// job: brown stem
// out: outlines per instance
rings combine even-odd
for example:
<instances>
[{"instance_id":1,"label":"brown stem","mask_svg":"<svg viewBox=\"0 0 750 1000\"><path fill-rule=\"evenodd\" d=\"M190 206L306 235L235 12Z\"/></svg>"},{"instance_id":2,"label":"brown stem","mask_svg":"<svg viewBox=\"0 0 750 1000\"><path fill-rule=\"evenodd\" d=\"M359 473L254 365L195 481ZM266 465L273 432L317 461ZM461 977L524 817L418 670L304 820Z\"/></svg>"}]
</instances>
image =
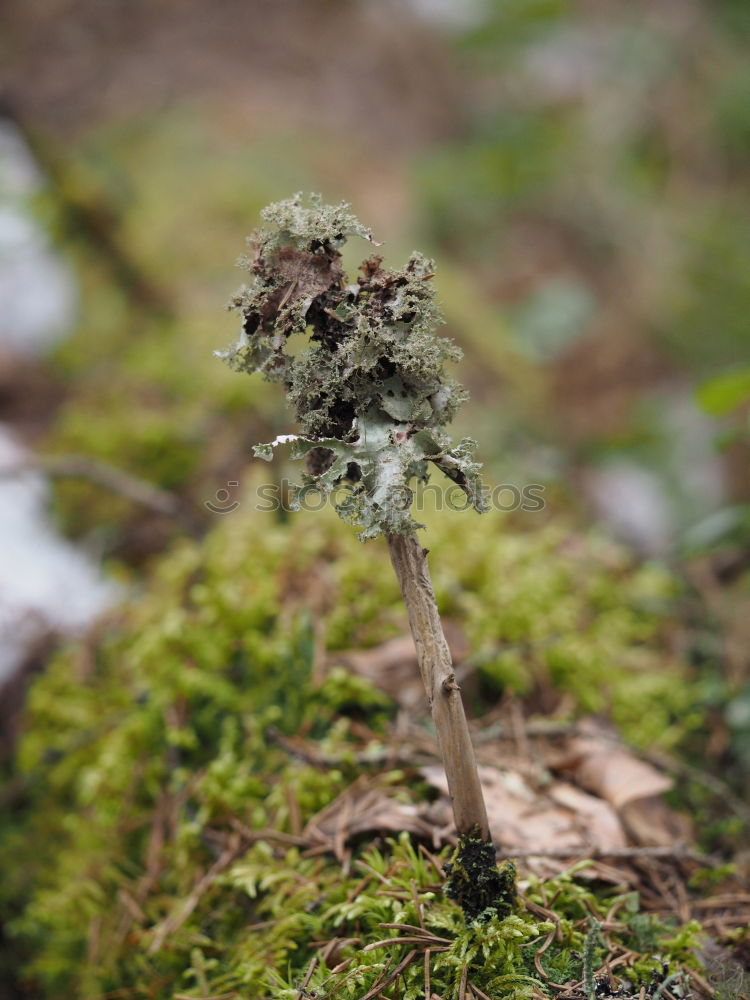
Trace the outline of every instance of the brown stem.
<instances>
[{"instance_id":1,"label":"brown stem","mask_svg":"<svg viewBox=\"0 0 750 1000\"><path fill-rule=\"evenodd\" d=\"M75 455L40 456L0 469L0 479L19 477L28 472L38 471L52 478L76 478L88 480L103 488L162 514L177 517L180 513L180 500L175 495L109 464L90 457Z\"/></svg>"},{"instance_id":2,"label":"brown stem","mask_svg":"<svg viewBox=\"0 0 750 1000\"><path fill-rule=\"evenodd\" d=\"M405 535L388 535L388 542L392 564L398 579L407 611L420 669L437 735L438 744L446 773L456 826L460 835L478 834L482 841L491 841L486 810L468 725L448 646L444 636L426 559L427 551L420 546L415 534Z\"/></svg>"}]
</instances>

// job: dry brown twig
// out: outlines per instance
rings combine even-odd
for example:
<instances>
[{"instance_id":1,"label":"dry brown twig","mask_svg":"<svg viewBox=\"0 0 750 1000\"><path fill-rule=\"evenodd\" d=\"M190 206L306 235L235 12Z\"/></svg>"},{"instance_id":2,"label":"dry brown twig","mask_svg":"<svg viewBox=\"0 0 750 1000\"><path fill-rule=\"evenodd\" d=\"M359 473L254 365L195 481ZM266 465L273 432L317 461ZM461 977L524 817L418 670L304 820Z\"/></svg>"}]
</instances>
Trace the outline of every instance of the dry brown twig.
<instances>
[{"instance_id":1,"label":"dry brown twig","mask_svg":"<svg viewBox=\"0 0 750 1000\"><path fill-rule=\"evenodd\" d=\"M153 955L161 949L168 937L178 931L189 918L196 908L205 892L209 890L218 876L224 872L246 848L240 837L236 836L225 850L211 867L197 882L188 897L177 907L155 928L152 940L147 951L147 955Z\"/></svg>"},{"instance_id":2,"label":"dry brown twig","mask_svg":"<svg viewBox=\"0 0 750 1000\"><path fill-rule=\"evenodd\" d=\"M108 463L86 456L66 455L62 456L40 456L0 470L0 478L16 478L30 472L41 473L52 478L74 478L83 479L133 502L166 516L178 516L183 511L178 497L140 478L125 472Z\"/></svg>"},{"instance_id":3,"label":"dry brown twig","mask_svg":"<svg viewBox=\"0 0 750 1000\"><path fill-rule=\"evenodd\" d=\"M307 987L318 964L318 957L313 957L309 964L302 982L297 993L296 1000L302 1000L306 993Z\"/></svg>"},{"instance_id":4,"label":"dry brown twig","mask_svg":"<svg viewBox=\"0 0 750 1000\"><path fill-rule=\"evenodd\" d=\"M446 774L457 830L460 835L478 834L483 841L491 841L489 824L472 742L448 645L443 633L436 600L427 564L427 554L413 534L388 535L388 544L392 563L401 588L418 657L419 667L437 734L439 748Z\"/></svg>"},{"instance_id":5,"label":"dry brown twig","mask_svg":"<svg viewBox=\"0 0 750 1000\"><path fill-rule=\"evenodd\" d=\"M407 954L393 971L387 976L379 980L360 1000L372 1000L376 997L393 982L395 981L414 959L418 953L415 948Z\"/></svg>"}]
</instances>

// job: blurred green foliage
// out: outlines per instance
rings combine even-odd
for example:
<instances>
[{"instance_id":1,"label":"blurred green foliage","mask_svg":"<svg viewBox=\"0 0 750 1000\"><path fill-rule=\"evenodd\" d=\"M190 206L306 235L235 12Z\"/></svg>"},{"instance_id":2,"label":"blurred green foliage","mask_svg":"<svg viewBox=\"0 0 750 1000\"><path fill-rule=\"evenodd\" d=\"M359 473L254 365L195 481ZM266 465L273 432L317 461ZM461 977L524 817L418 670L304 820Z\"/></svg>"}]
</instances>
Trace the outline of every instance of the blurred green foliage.
<instances>
[{"instance_id":1,"label":"blurred green foliage","mask_svg":"<svg viewBox=\"0 0 750 1000\"><path fill-rule=\"evenodd\" d=\"M622 456L648 470L672 510L674 538L718 502L693 503L679 483L700 460L700 445L664 475L676 450L674 428L653 407L647 447L637 445L645 407L666 388L665 407L707 380L746 361L749 341L750 233L747 224L750 106L746 51L749 23L740 3L674 5L668 9L646 3L581 5L554 2L510 3L495 0L484 5L474 24L453 40L472 94L464 126L453 141L425 150L414 166L415 188L422 206L421 227L440 260L445 253L474 270L494 307L510 319L513 341L540 372L548 405L538 422L517 410L535 442L548 441L576 466L595 451L613 461ZM729 487L730 499L746 501L748 487L734 476ZM616 394L608 413L604 384L613 384ZM576 377L571 390L565 384L573 371ZM511 434L502 441L513 451ZM718 479L716 468L703 474Z\"/></svg>"},{"instance_id":2,"label":"blurred green foliage","mask_svg":"<svg viewBox=\"0 0 750 1000\"><path fill-rule=\"evenodd\" d=\"M697 3L680 14L640 4L627 11L607 3L597 12L563 3L513 4L489 3L485 19L458 40L468 75L475 80L479 96L468 128L453 144L427 153L417 175L428 231L441 246L487 268L514 266L514 227L533 219L549 232L562 231L568 248L563 267L578 273L597 299L604 270L631 270L636 292L652 265L660 269L646 290L644 321L673 352L675 363L702 371L734 361L747 342L748 234L741 209L748 195L747 169L750 152L745 33L737 30L739 14L732 4L721 4L721 16ZM542 281L556 278L554 265L534 274L530 295ZM527 247L532 260L539 252L532 235Z\"/></svg>"}]
</instances>

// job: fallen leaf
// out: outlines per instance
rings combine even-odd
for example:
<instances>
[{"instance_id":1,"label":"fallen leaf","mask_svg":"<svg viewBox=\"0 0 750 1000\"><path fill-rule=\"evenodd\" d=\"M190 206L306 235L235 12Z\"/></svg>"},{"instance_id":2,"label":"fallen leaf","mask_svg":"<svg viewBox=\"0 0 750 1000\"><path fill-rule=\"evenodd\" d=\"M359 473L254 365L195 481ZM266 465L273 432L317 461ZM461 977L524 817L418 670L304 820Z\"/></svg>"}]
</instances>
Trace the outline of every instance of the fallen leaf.
<instances>
[{"instance_id":1,"label":"fallen leaf","mask_svg":"<svg viewBox=\"0 0 750 1000\"><path fill-rule=\"evenodd\" d=\"M361 834L396 833L405 831L426 840L435 841L436 827L422 818L420 807L398 799L399 789L379 787L376 780L363 775L334 800L312 817L301 834L313 846L328 846L340 860L344 860L344 847L349 840Z\"/></svg>"},{"instance_id":2,"label":"fallen leaf","mask_svg":"<svg viewBox=\"0 0 750 1000\"><path fill-rule=\"evenodd\" d=\"M672 779L623 745L614 731L595 719L584 719L577 725L575 734L566 743L563 749L546 760L552 769L569 777L578 785L607 801L618 813L622 825L632 843L643 846L668 846L676 842L688 842L691 838L692 826L688 818L673 811L659 796L673 787Z\"/></svg>"},{"instance_id":3,"label":"fallen leaf","mask_svg":"<svg viewBox=\"0 0 750 1000\"><path fill-rule=\"evenodd\" d=\"M617 736L593 720L585 720L578 726L578 734L569 743L565 753L569 761L562 766L577 784L606 800L618 811L634 800L658 796L671 789L673 784L670 777L636 756L621 744Z\"/></svg>"},{"instance_id":4,"label":"fallen leaf","mask_svg":"<svg viewBox=\"0 0 750 1000\"><path fill-rule=\"evenodd\" d=\"M660 798L651 797L634 800L625 804L620 811L620 817L628 835L634 843L643 846L670 846L676 843L689 843L693 838L693 826L688 817L673 810Z\"/></svg>"},{"instance_id":5,"label":"fallen leaf","mask_svg":"<svg viewBox=\"0 0 750 1000\"><path fill-rule=\"evenodd\" d=\"M555 780L542 792L536 792L519 772L479 765L479 773L494 841L503 853L512 854L514 849L528 852L537 849L544 851L550 848L580 850L582 855L591 849L604 850L626 846L626 837L617 814L609 804L565 782ZM430 765L419 769L426 780L443 793L445 808L449 810L447 778L439 765Z\"/></svg>"},{"instance_id":6,"label":"fallen leaf","mask_svg":"<svg viewBox=\"0 0 750 1000\"><path fill-rule=\"evenodd\" d=\"M338 651L329 655L328 666L342 665L360 676L365 677L387 694L404 709L414 712L427 713L426 697L420 675L416 651L412 637L407 634L385 642L371 649ZM460 628L450 622L444 622L444 629L454 663L458 665L468 654L468 645Z\"/></svg>"}]
</instances>

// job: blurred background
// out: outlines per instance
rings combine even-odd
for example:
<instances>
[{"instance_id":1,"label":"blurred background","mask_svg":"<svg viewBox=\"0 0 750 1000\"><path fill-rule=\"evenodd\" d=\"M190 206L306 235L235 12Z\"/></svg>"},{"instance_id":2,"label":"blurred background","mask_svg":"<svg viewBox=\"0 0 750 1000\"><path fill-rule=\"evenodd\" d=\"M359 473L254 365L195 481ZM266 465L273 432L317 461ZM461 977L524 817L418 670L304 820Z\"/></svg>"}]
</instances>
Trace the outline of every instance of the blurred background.
<instances>
[{"instance_id":1,"label":"blurred background","mask_svg":"<svg viewBox=\"0 0 750 1000\"><path fill-rule=\"evenodd\" d=\"M561 510L581 525L599 523L641 555L669 562L715 627L697 655L725 658L724 717L750 759L749 594L750 229L747 218L750 154L750 8L744 0L596 0L212 0L4 0L0 10L0 657L2 678L43 662L49 633L80 629L135 581L178 534L200 535L216 519L204 505L246 470L252 444L294 428L275 391L260 381L238 378L210 355L235 339L237 320L221 309L244 276L231 268L264 205L302 189L347 202L383 243L386 260L397 265L416 246L434 257L447 332L466 353L458 375L472 393L455 430L478 438L489 483L544 484L547 506L539 522Z\"/></svg>"},{"instance_id":2,"label":"blurred background","mask_svg":"<svg viewBox=\"0 0 750 1000\"><path fill-rule=\"evenodd\" d=\"M398 266L415 247L434 257L446 332L465 352L456 374L471 392L454 432L476 438L489 485L544 486L544 511L487 518L472 536L438 518L436 582L447 615L468 629L480 682L516 716L610 712L628 741L675 751L668 765L684 786L675 803L691 814L707 845L748 859L746 799L750 789L750 61L750 4L741 0L88 0L2 0L0 7L0 777L0 814L6 813L0 919L17 918L46 865L60 886L60 920L44 891L10 938L0 928L0 981L32 938L59 997L58 951L82 948L73 919L93 868L119 872L111 829L95 810L122 809L120 785L77 802L76 779L119 755L138 796L146 797L173 771L173 716L160 717L160 683L169 706L182 676L182 647L166 633L187 620L207 678L217 663L237 688L194 711L204 727L195 757L202 768L225 715L256 711L252 683L268 683L267 702L304 690L277 669L298 661L295 602L310 605L303 640L318 656L326 651L315 617L329 599L328 648L383 658L375 642L405 635L395 584L374 550L331 546L324 529L288 546L303 568L299 584L277 533L223 519L206 506L231 502L254 467L251 446L295 429L276 387L235 374L211 355L236 339L239 320L223 306L247 275L233 266L266 203L304 191L347 202L383 244L386 263ZM117 713L141 730L151 683L158 720L143 758ZM171 550L157 595L145 611L127 611L120 598L147 593L161 555ZM50 667L32 696L21 768L13 761L29 679ZM223 617L248 640L247 685L233 637L216 635ZM126 639L112 639L123 621L125 636L146 634L157 669ZM80 864L55 845L71 829L83 845ZM185 536L199 540L221 522L201 557L179 546ZM299 471L279 457L262 475L294 480ZM93 637L52 658L62 636L78 636L94 625ZM206 605L204 616L180 608L183 592ZM352 271L370 248L349 244L346 259ZM232 602L223 593L227 565L239 579ZM266 575L289 605L273 625L276 596ZM192 587L199 566L208 584Z\"/></svg>"}]
</instances>

